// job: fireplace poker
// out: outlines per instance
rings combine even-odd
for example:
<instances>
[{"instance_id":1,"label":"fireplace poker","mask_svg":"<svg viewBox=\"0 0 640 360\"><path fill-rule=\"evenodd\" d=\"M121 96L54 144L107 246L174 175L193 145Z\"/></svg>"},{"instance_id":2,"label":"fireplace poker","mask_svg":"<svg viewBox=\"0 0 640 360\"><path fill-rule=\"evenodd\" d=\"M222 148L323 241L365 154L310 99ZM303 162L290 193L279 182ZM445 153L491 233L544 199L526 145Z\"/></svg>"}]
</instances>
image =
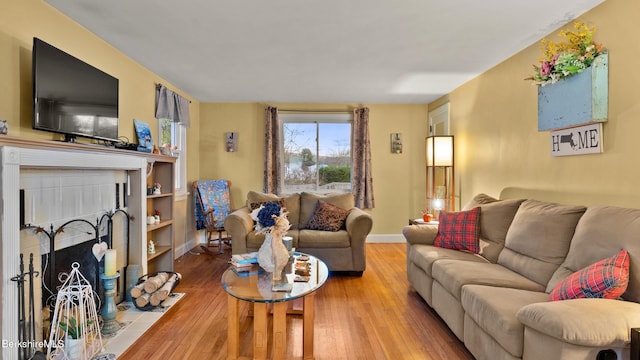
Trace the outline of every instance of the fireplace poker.
<instances>
[{"instance_id":1,"label":"fireplace poker","mask_svg":"<svg viewBox=\"0 0 640 360\"><path fill-rule=\"evenodd\" d=\"M19 341L28 345L22 346L18 358L22 360L31 359L40 352L32 346L36 341L35 331L36 333L34 318L35 314L34 297L34 277L38 276L39 272L34 270L33 253L30 254L29 267L29 272L24 273L24 256L21 252L20 257L20 273L10 279L16 282L18 287L18 329ZM29 310L28 319L27 323L25 291L25 281L29 281L29 302L28 306Z\"/></svg>"},{"instance_id":2,"label":"fireplace poker","mask_svg":"<svg viewBox=\"0 0 640 360\"><path fill-rule=\"evenodd\" d=\"M25 341L26 337L25 310L24 285L25 277L23 255L21 252L20 257L19 274L11 278L11 280L17 282L18 292L18 335L21 342ZM19 359L27 359L27 354L26 347L21 347L19 354Z\"/></svg>"},{"instance_id":3,"label":"fireplace poker","mask_svg":"<svg viewBox=\"0 0 640 360\"><path fill-rule=\"evenodd\" d=\"M29 328L30 326L29 343L31 344L35 344L36 338L36 333L34 317L35 316L34 293L34 278L38 276L39 272L34 270L34 264L33 260L34 258L33 253L30 253L29 271L28 276L29 274ZM32 349L32 356L38 349Z\"/></svg>"}]
</instances>

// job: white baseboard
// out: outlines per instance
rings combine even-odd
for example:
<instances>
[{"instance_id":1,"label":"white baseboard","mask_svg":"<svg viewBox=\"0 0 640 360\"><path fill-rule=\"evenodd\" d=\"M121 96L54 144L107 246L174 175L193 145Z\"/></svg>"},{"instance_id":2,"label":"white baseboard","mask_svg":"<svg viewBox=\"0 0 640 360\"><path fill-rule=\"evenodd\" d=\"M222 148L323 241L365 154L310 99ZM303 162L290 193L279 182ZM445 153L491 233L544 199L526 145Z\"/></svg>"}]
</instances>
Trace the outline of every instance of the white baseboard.
<instances>
[{"instance_id":1,"label":"white baseboard","mask_svg":"<svg viewBox=\"0 0 640 360\"><path fill-rule=\"evenodd\" d=\"M206 236L204 231L195 231L196 238L192 238L180 246L175 247L175 259L185 254L197 246L201 245L206 243L205 235Z\"/></svg>"},{"instance_id":2,"label":"white baseboard","mask_svg":"<svg viewBox=\"0 0 640 360\"><path fill-rule=\"evenodd\" d=\"M406 241L403 235L401 234L369 234L366 239L366 243L405 243Z\"/></svg>"},{"instance_id":3,"label":"white baseboard","mask_svg":"<svg viewBox=\"0 0 640 360\"><path fill-rule=\"evenodd\" d=\"M369 234L366 239L366 243L404 243L407 241L402 234ZM204 235L200 234L202 232L197 232L198 237L187 242L181 246L176 247L175 252L176 258L183 255L195 247L201 244L205 244L206 240L204 239Z\"/></svg>"}]
</instances>

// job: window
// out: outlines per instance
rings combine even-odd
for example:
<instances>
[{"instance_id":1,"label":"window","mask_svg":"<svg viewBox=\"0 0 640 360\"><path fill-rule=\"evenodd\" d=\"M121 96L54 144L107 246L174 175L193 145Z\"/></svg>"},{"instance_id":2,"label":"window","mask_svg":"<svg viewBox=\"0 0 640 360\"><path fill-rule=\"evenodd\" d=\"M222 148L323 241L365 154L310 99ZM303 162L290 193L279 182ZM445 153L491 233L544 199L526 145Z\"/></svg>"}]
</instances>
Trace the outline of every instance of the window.
<instances>
[{"instance_id":1,"label":"window","mask_svg":"<svg viewBox=\"0 0 640 360\"><path fill-rule=\"evenodd\" d=\"M174 181L176 194L187 194L186 177L186 131L185 127L168 119L159 119L159 147L165 144L171 144L177 148L176 154L177 156L175 168L175 177Z\"/></svg>"},{"instance_id":2,"label":"window","mask_svg":"<svg viewBox=\"0 0 640 360\"><path fill-rule=\"evenodd\" d=\"M351 191L351 136L352 114L281 114L283 141L283 166L284 178L283 192L288 193L307 191L338 192L346 192Z\"/></svg>"}]
</instances>

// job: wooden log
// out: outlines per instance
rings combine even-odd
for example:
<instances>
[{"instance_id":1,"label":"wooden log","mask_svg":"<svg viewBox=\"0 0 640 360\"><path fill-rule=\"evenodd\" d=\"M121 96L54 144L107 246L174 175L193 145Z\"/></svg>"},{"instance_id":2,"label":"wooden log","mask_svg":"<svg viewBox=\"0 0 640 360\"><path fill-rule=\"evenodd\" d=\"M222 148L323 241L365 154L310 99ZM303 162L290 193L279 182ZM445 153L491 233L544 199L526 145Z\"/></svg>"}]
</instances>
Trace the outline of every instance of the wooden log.
<instances>
[{"instance_id":1,"label":"wooden log","mask_svg":"<svg viewBox=\"0 0 640 360\"><path fill-rule=\"evenodd\" d=\"M162 287L151 294L150 301L150 305L157 306L168 297L170 293L174 286L175 282L182 278L180 274L173 274L163 285Z\"/></svg>"},{"instance_id":2,"label":"wooden log","mask_svg":"<svg viewBox=\"0 0 640 360\"><path fill-rule=\"evenodd\" d=\"M137 298L141 296L144 292L144 282L142 282L132 288L131 287L130 293L132 298Z\"/></svg>"},{"instance_id":3,"label":"wooden log","mask_svg":"<svg viewBox=\"0 0 640 360\"><path fill-rule=\"evenodd\" d=\"M139 297L135 299L136 305L136 306L141 308L147 305L151 296L152 295L148 293L144 293Z\"/></svg>"},{"instance_id":4,"label":"wooden log","mask_svg":"<svg viewBox=\"0 0 640 360\"><path fill-rule=\"evenodd\" d=\"M155 276L148 278L144 283L144 291L150 294L154 292L162 286L168 279L168 274L163 272L159 273Z\"/></svg>"}]
</instances>

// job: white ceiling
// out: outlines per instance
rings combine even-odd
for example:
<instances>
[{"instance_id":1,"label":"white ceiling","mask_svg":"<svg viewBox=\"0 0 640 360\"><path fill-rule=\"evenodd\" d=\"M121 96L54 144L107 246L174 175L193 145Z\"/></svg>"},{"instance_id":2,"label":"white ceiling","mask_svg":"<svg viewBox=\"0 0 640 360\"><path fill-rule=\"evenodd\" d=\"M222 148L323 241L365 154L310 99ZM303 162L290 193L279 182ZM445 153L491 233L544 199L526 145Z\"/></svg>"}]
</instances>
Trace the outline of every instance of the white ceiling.
<instances>
[{"instance_id":1,"label":"white ceiling","mask_svg":"<svg viewBox=\"0 0 640 360\"><path fill-rule=\"evenodd\" d=\"M202 102L310 102L369 103L427 103L449 92L465 82L554 31L605 0L558 1L554 0L321 0L193 0L171 1L143 0L44 0L139 63ZM529 76L530 68L522 68L522 78Z\"/></svg>"}]
</instances>

